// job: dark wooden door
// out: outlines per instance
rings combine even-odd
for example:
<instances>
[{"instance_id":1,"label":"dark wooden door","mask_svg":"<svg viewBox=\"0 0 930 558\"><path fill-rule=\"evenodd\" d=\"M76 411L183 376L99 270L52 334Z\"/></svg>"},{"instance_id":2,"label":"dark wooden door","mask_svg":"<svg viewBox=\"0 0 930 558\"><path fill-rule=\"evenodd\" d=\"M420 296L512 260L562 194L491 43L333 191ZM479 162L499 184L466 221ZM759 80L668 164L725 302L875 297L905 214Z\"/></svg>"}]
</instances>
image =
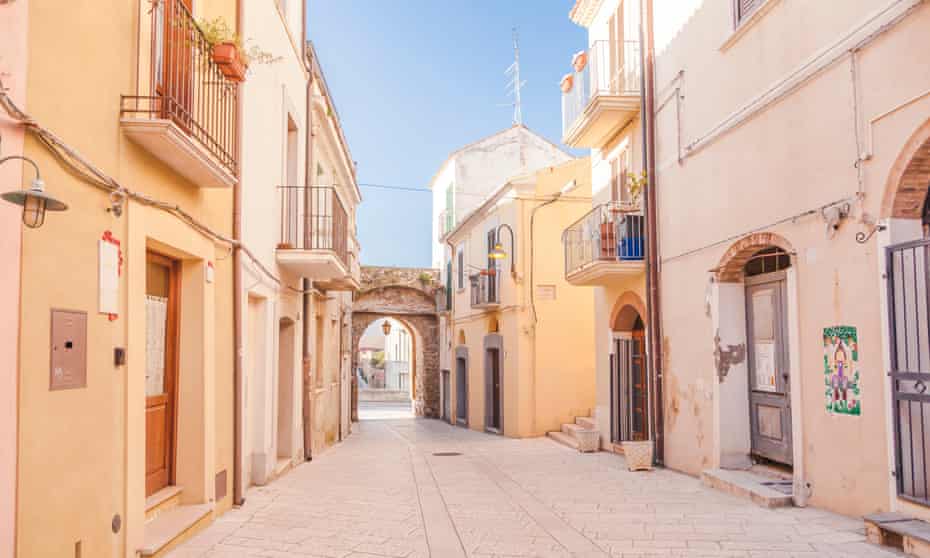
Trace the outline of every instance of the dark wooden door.
<instances>
[{"instance_id":1,"label":"dark wooden door","mask_svg":"<svg viewBox=\"0 0 930 558\"><path fill-rule=\"evenodd\" d=\"M174 482L175 418L178 357L179 262L154 253L147 253L146 295L146 373L145 377L146 471L146 497Z\"/></svg>"},{"instance_id":2,"label":"dark wooden door","mask_svg":"<svg viewBox=\"0 0 930 558\"><path fill-rule=\"evenodd\" d=\"M451 389L450 370L441 370L441 376L442 382L441 386L442 394L442 410L441 419L452 424L451 411Z\"/></svg>"},{"instance_id":3,"label":"dark wooden door","mask_svg":"<svg viewBox=\"0 0 930 558\"><path fill-rule=\"evenodd\" d=\"M784 271L746 278L746 304L750 402L751 442L751 451L753 455L788 465L792 464L790 396L786 316L786 284Z\"/></svg>"},{"instance_id":4,"label":"dark wooden door","mask_svg":"<svg viewBox=\"0 0 930 558\"><path fill-rule=\"evenodd\" d=\"M645 346L645 330L633 330L630 345L629 371L630 385L631 429L630 435L633 441L648 440L648 388L644 350Z\"/></svg>"},{"instance_id":5,"label":"dark wooden door","mask_svg":"<svg viewBox=\"0 0 930 558\"><path fill-rule=\"evenodd\" d=\"M467 386L467 363L465 358L460 357L456 359L456 368L455 372L456 378L456 417L457 423L463 425L467 424L467 403L468 399Z\"/></svg>"},{"instance_id":6,"label":"dark wooden door","mask_svg":"<svg viewBox=\"0 0 930 558\"><path fill-rule=\"evenodd\" d=\"M500 362L500 351L494 347L486 350L486 364L488 388L488 397L486 402L487 408L487 429L500 433L502 420L502 395L501 391L502 385L502 378Z\"/></svg>"}]
</instances>

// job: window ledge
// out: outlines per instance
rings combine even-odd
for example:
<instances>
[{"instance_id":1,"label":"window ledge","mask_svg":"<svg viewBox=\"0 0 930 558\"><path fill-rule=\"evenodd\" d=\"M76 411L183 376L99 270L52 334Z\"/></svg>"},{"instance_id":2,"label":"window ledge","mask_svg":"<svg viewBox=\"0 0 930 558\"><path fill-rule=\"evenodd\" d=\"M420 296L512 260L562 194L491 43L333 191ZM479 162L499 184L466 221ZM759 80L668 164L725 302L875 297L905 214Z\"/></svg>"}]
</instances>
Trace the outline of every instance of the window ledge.
<instances>
[{"instance_id":1,"label":"window ledge","mask_svg":"<svg viewBox=\"0 0 930 558\"><path fill-rule=\"evenodd\" d=\"M752 14L735 29L734 28L718 49L721 52L725 52L743 36L752 27L758 23L780 0L765 0Z\"/></svg>"}]
</instances>

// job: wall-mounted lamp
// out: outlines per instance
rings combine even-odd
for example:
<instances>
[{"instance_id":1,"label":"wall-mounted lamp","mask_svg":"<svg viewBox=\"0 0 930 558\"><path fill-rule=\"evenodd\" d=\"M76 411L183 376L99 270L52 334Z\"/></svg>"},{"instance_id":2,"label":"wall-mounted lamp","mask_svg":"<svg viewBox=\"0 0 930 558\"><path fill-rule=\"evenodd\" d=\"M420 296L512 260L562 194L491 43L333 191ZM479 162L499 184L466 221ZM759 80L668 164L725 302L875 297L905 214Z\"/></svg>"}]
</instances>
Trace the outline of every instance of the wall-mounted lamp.
<instances>
[{"instance_id":1,"label":"wall-mounted lamp","mask_svg":"<svg viewBox=\"0 0 930 558\"><path fill-rule=\"evenodd\" d=\"M69 206L44 192L44 183L41 179L39 169L35 162L28 158L17 155L13 155L0 159L0 165L14 159L28 162L34 168L36 176L32 181L30 190L22 189L3 193L0 197L4 200L23 207L22 221L28 228L38 228L44 223L46 211L64 211Z\"/></svg>"},{"instance_id":2,"label":"wall-mounted lamp","mask_svg":"<svg viewBox=\"0 0 930 558\"><path fill-rule=\"evenodd\" d=\"M387 320L384 320L383 324L382 322L381 328L385 336L389 335L392 327L391 323Z\"/></svg>"},{"instance_id":3,"label":"wall-mounted lamp","mask_svg":"<svg viewBox=\"0 0 930 558\"><path fill-rule=\"evenodd\" d=\"M511 268L510 270L512 275L516 273L515 264L515 237L512 229L508 224L504 223L498 226L495 230L495 235L496 241L493 249L488 255L489 258L496 260L504 259L509 255L504 249L501 240L501 229L506 228L510 234L511 244L511 249L514 254L511 254Z\"/></svg>"}]
</instances>

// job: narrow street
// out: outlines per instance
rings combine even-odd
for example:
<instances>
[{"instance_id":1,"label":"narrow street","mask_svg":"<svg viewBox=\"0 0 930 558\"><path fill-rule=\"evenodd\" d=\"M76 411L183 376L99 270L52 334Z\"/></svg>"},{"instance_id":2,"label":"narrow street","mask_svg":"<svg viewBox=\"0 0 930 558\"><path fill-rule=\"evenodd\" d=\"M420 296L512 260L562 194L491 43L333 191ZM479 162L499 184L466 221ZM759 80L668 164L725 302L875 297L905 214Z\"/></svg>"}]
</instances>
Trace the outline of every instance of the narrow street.
<instances>
[{"instance_id":1,"label":"narrow street","mask_svg":"<svg viewBox=\"0 0 930 558\"><path fill-rule=\"evenodd\" d=\"M608 453L582 454L544 438L513 440L452 427L436 420L404 419L400 420L363 420L351 437L310 463L302 464L271 485L248 491L244 507L226 514L171 554L174 558L201 557L435 557L478 556L601 557L668 556L745 557L768 556L895 556L899 554L865 543L862 521L810 508L763 509L751 503L702 486L698 480L665 469L646 473L627 473L622 458Z\"/></svg>"}]
</instances>

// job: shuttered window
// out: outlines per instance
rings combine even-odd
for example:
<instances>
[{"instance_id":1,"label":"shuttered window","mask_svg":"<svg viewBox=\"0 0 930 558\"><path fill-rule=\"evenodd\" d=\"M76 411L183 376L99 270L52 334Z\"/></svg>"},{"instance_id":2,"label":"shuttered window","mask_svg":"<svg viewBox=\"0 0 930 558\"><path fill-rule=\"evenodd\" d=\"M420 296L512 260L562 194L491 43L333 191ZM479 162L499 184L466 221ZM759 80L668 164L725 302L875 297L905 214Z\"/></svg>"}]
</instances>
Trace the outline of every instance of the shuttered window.
<instances>
[{"instance_id":1,"label":"shuttered window","mask_svg":"<svg viewBox=\"0 0 930 558\"><path fill-rule=\"evenodd\" d=\"M734 0L734 20L737 27L745 21L765 0Z\"/></svg>"},{"instance_id":2,"label":"shuttered window","mask_svg":"<svg viewBox=\"0 0 930 558\"><path fill-rule=\"evenodd\" d=\"M463 247L459 247L457 254L457 287L459 290L464 289L465 270L464 269L464 251Z\"/></svg>"}]
</instances>

